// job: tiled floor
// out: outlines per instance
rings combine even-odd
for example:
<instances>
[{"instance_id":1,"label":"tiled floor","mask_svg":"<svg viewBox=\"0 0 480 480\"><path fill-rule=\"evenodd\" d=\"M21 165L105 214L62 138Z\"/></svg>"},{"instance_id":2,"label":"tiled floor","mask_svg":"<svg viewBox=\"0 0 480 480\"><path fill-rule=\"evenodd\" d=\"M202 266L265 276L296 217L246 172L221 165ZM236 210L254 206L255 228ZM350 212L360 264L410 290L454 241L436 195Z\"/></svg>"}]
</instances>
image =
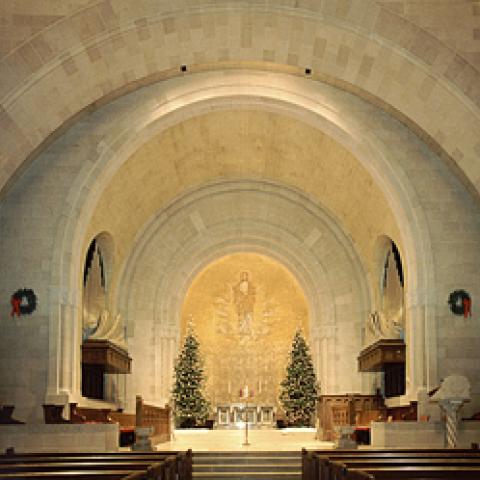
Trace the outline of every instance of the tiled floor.
<instances>
[{"instance_id":1,"label":"tiled floor","mask_svg":"<svg viewBox=\"0 0 480 480\"><path fill-rule=\"evenodd\" d=\"M315 429L266 429L248 430L249 445L245 447L245 431L240 429L224 430L213 430L193 429L191 430L175 430L174 440L156 445L158 450L185 450L190 448L194 451L288 451L300 450L304 447L310 449L324 449L333 447L333 443L315 440Z\"/></svg>"}]
</instances>

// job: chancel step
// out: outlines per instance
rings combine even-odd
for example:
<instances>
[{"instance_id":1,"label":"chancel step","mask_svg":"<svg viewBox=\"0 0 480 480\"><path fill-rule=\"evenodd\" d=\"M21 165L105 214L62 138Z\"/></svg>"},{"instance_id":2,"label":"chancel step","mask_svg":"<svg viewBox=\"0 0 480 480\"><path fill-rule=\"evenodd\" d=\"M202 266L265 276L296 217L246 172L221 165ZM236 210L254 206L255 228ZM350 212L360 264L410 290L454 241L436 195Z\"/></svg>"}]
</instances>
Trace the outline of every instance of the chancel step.
<instances>
[{"instance_id":1,"label":"chancel step","mask_svg":"<svg viewBox=\"0 0 480 480\"><path fill-rule=\"evenodd\" d=\"M299 480L301 477L301 457L300 452L236 452L202 452L194 453L193 460L193 478L205 480L242 479L249 480L266 479Z\"/></svg>"}]
</instances>

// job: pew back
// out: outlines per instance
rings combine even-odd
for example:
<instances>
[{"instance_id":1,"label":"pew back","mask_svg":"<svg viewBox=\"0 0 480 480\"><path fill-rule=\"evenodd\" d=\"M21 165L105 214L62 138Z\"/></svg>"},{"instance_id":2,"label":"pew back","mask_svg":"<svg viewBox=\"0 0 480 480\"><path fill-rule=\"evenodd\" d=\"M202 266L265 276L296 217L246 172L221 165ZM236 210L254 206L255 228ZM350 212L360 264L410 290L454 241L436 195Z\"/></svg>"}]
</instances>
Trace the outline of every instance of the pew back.
<instances>
[{"instance_id":1,"label":"pew back","mask_svg":"<svg viewBox=\"0 0 480 480\"><path fill-rule=\"evenodd\" d=\"M153 480L192 480L192 451L186 452L141 452L129 453L125 452L101 454L90 454L71 453L54 455L50 454L40 454L0 455L0 478L23 478L31 480L39 478L52 478L56 479L71 478L128 478L132 480L146 479Z\"/></svg>"},{"instance_id":2,"label":"pew back","mask_svg":"<svg viewBox=\"0 0 480 480\"><path fill-rule=\"evenodd\" d=\"M362 472L378 478L426 478L452 478L453 472L458 471L460 476L454 475L455 479L480 477L480 450L452 450L438 449L421 451L404 449L403 450L377 451L370 450L348 451L323 451L309 452L304 450L302 456L302 480L336 480L350 478ZM441 474L443 470L447 474Z\"/></svg>"}]
</instances>

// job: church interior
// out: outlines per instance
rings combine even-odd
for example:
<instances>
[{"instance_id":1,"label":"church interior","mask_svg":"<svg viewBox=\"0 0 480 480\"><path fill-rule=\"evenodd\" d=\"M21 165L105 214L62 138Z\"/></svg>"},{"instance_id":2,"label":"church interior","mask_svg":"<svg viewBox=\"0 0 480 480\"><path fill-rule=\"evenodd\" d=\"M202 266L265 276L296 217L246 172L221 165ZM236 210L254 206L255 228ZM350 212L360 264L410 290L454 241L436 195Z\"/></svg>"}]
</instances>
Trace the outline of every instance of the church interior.
<instances>
[{"instance_id":1,"label":"church interior","mask_svg":"<svg viewBox=\"0 0 480 480\"><path fill-rule=\"evenodd\" d=\"M480 302L480 175L480 0L67 0L24 0L0 4L0 452L88 452L207 450L210 437L214 449L250 450L301 449L476 449L480 441ZM312 367L314 400L306 422L293 421L287 403L306 385L297 379L297 393L285 394L287 365L300 336ZM202 420L186 425L178 414L182 394L193 399L190 380L176 390L181 353L192 335L201 371L196 377L206 401ZM305 452L303 480L317 479L312 472L322 461ZM176 458L177 478L189 478L184 457Z\"/></svg>"}]
</instances>

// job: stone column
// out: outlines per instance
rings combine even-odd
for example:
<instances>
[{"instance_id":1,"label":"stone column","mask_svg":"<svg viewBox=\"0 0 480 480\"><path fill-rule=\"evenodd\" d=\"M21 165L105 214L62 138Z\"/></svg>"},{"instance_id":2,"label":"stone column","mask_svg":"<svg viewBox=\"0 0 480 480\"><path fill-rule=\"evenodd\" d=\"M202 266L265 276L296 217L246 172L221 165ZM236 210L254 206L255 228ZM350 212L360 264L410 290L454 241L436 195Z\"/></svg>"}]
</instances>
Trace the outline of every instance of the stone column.
<instances>
[{"instance_id":1,"label":"stone column","mask_svg":"<svg viewBox=\"0 0 480 480\"><path fill-rule=\"evenodd\" d=\"M463 399L444 399L439 402L440 406L444 412L446 417L445 424L445 443L447 448L456 448L458 445L458 413L460 409L463 405L465 403Z\"/></svg>"},{"instance_id":2,"label":"stone column","mask_svg":"<svg viewBox=\"0 0 480 480\"><path fill-rule=\"evenodd\" d=\"M177 353L177 346L178 328L171 326L161 326L157 329L158 333L158 346L155 353L157 361L156 362L157 366L156 379L158 386L158 390L157 395L159 403L163 405L169 401L171 391L173 383L173 374L174 364Z\"/></svg>"},{"instance_id":3,"label":"stone column","mask_svg":"<svg viewBox=\"0 0 480 480\"><path fill-rule=\"evenodd\" d=\"M135 438L136 440L132 448L133 451L153 451L152 443L150 438L153 432L153 427L135 427Z\"/></svg>"},{"instance_id":4,"label":"stone column","mask_svg":"<svg viewBox=\"0 0 480 480\"><path fill-rule=\"evenodd\" d=\"M60 305L60 349L61 353L60 357L59 366L60 375L59 382L59 390L64 393L70 392L72 385L72 359L71 354L72 350L72 308L68 305Z\"/></svg>"},{"instance_id":5,"label":"stone column","mask_svg":"<svg viewBox=\"0 0 480 480\"><path fill-rule=\"evenodd\" d=\"M336 376L335 359L335 325L322 325L318 330L318 336L320 347L320 370L317 374L321 385L321 394L326 394L334 392L336 386L335 381Z\"/></svg>"},{"instance_id":6,"label":"stone column","mask_svg":"<svg viewBox=\"0 0 480 480\"><path fill-rule=\"evenodd\" d=\"M77 307L72 304L61 305L61 353L59 369L60 369L60 379L59 388L60 392L71 395L76 398L81 396L80 387L80 368L81 356L80 352L81 338L79 334L80 330L78 323L78 318L76 314Z\"/></svg>"},{"instance_id":7,"label":"stone column","mask_svg":"<svg viewBox=\"0 0 480 480\"><path fill-rule=\"evenodd\" d=\"M58 405L62 404L65 405L74 398L80 397L79 367L80 357L78 334L78 326L73 323L77 321L76 306L74 303L62 303L50 312L49 329L49 365L47 377L47 390L45 398L45 403Z\"/></svg>"},{"instance_id":8,"label":"stone column","mask_svg":"<svg viewBox=\"0 0 480 480\"><path fill-rule=\"evenodd\" d=\"M413 398L415 398L418 389L427 388L425 349L425 309L421 306L411 304L407 307L406 316L405 341L406 343L406 394ZM412 299L409 301L413 303Z\"/></svg>"},{"instance_id":9,"label":"stone column","mask_svg":"<svg viewBox=\"0 0 480 480\"><path fill-rule=\"evenodd\" d=\"M445 427L446 435L446 444L448 448L455 448L458 444L458 412L464 403L470 400L470 383L466 377L459 375L450 375L443 380L437 392L431 397L431 401L438 402L440 408L444 411L446 418L446 423Z\"/></svg>"}]
</instances>

